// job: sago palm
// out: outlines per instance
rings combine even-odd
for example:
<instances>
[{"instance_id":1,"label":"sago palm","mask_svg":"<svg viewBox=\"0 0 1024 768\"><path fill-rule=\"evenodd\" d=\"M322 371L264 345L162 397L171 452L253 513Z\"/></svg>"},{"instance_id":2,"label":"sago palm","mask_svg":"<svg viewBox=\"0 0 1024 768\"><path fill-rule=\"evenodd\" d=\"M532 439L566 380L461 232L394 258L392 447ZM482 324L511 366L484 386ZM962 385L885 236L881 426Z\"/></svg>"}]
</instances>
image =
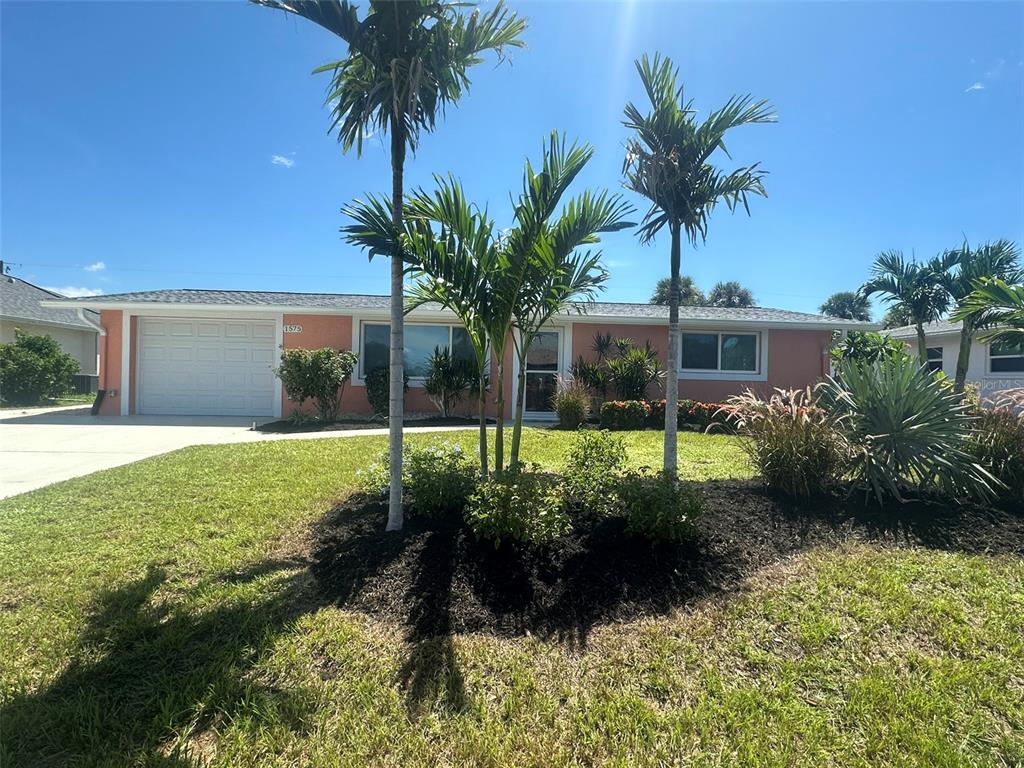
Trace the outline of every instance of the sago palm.
<instances>
[{"instance_id":1,"label":"sago palm","mask_svg":"<svg viewBox=\"0 0 1024 768\"><path fill-rule=\"evenodd\" d=\"M962 306L983 279L999 279L1009 284L1021 283L1024 279L1020 263L1020 250L1009 240L999 240L973 249L965 242L960 248L950 252L959 269L950 282L951 294L958 307ZM974 315L967 315L962 321L960 339L955 378L955 392L962 392L965 385L972 347L977 328Z\"/></svg>"},{"instance_id":2,"label":"sago palm","mask_svg":"<svg viewBox=\"0 0 1024 768\"><path fill-rule=\"evenodd\" d=\"M927 262L908 261L899 249L880 253L873 266L871 278L859 289L866 298L880 292L891 310L905 314L916 328L919 364L927 365L927 345L924 325L939 320L950 305L950 279L948 271L955 263L955 259L947 254L934 258Z\"/></svg>"},{"instance_id":3,"label":"sago palm","mask_svg":"<svg viewBox=\"0 0 1024 768\"><path fill-rule=\"evenodd\" d=\"M679 323L681 240L683 236L693 245L706 239L711 212L721 202L731 210L741 205L749 214L748 199L750 195L767 195L762 181L766 173L755 164L725 172L714 165L712 158L719 151L728 158L724 137L729 130L747 124L775 122L776 118L767 101L754 101L750 96L734 97L700 122L691 101L687 100L672 61L657 55L651 60L645 55L635 64L650 104L650 111L645 114L632 103L626 105L624 125L635 133L627 142L624 170L626 186L649 200L651 205L641 224L639 235L642 242L650 242L666 226L670 234L669 365L667 378L664 462L665 471L674 475L677 465L677 419L680 328Z\"/></svg>"},{"instance_id":4,"label":"sago palm","mask_svg":"<svg viewBox=\"0 0 1024 768\"><path fill-rule=\"evenodd\" d=\"M389 132L392 170L391 219L395 230L401 230L405 159L407 148L415 150L421 131L431 131L447 105L455 103L469 87L468 69L482 61L482 53L493 50L500 57L505 46L520 46L525 22L506 10L500 1L485 14L475 10L467 16L460 11L470 3L445 0L369 0L367 14L360 19L357 7L346 0L250 0L257 4L302 16L340 37L348 46L348 56L314 70L332 75L327 99L331 109L332 127L346 152L354 146L359 154L365 134L375 131ZM391 255L390 380L390 461L391 481L387 530L402 528L402 431L404 403L403 261Z\"/></svg>"}]
</instances>

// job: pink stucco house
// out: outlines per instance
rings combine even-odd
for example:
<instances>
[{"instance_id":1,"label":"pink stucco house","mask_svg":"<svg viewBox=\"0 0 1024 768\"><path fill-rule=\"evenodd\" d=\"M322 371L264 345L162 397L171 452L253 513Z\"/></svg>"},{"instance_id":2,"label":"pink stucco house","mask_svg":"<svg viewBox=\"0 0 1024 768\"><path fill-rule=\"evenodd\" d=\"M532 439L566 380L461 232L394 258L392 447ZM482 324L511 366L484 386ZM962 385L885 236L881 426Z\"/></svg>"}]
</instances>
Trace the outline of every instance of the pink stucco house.
<instances>
[{"instance_id":1,"label":"pink stucco house","mask_svg":"<svg viewBox=\"0 0 1024 768\"><path fill-rule=\"evenodd\" d=\"M332 347L358 351L361 363L343 398L344 413L369 414L364 378L368 370L387 364L388 302L387 296L208 290L161 290L46 302L55 307L98 311L103 332L100 341L100 388L107 392L99 413L109 416L140 414L285 417L293 410L272 370L282 349ZM828 351L832 332L877 328L872 324L776 309L687 307L680 309L684 335L680 361L680 396L715 402L748 388L803 387L816 381L829 370ZM592 339L599 332L651 343L667 366L668 307L645 304L597 302L581 305L554 320L532 348L527 369L526 413L541 419L550 413L549 397L556 375L566 375L577 356L593 358ZM450 311L424 305L406 317L406 367L411 379L406 408L411 413L435 412L421 388L426 359L435 346L448 346L458 355L465 349L462 329ZM516 371L511 356L506 365L505 391L511 401Z\"/></svg>"}]
</instances>

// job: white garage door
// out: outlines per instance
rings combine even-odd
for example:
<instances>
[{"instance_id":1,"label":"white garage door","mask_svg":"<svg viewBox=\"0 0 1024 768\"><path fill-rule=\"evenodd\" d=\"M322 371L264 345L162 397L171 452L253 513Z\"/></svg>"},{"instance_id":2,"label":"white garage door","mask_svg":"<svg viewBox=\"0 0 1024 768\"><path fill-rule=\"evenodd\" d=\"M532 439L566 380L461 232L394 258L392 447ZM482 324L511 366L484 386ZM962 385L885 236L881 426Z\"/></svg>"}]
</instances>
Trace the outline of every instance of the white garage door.
<instances>
[{"instance_id":1,"label":"white garage door","mask_svg":"<svg viewBox=\"0 0 1024 768\"><path fill-rule=\"evenodd\" d=\"M274 416L274 397L275 327L272 321L152 318L139 318L139 334L137 411L141 414Z\"/></svg>"}]
</instances>

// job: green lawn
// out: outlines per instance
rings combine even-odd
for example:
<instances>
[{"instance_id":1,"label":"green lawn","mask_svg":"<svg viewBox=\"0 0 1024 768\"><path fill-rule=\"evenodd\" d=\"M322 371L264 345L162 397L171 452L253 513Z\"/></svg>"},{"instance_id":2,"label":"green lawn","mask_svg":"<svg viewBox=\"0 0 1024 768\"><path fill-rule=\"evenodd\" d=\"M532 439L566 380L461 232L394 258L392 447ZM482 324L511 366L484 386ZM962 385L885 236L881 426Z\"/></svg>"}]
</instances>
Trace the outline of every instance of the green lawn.
<instances>
[{"instance_id":1,"label":"green lawn","mask_svg":"<svg viewBox=\"0 0 1024 768\"><path fill-rule=\"evenodd\" d=\"M855 544L812 550L752 577L745 590L671 615L596 629L583 649L528 637L457 636L419 644L414 662L400 627L317 602L304 561L297 557L306 528L352 488L355 470L380 454L385 437L195 447L0 501L0 765L517 765L1006 765L1024 762L1024 567L1020 559ZM694 480L751 476L745 456L733 438L686 434L680 436L683 475ZM530 429L524 437L524 457L557 468L569 435ZM625 433L633 463L658 465L661 433ZM446 435L471 447L473 432Z\"/></svg>"},{"instance_id":2,"label":"green lawn","mask_svg":"<svg viewBox=\"0 0 1024 768\"><path fill-rule=\"evenodd\" d=\"M91 406L96 397L94 394L73 394L47 401L33 406L16 405L4 402L0 402L0 409L19 409L70 406L78 405L83 406Z\"/></svg>"}]
</instances>

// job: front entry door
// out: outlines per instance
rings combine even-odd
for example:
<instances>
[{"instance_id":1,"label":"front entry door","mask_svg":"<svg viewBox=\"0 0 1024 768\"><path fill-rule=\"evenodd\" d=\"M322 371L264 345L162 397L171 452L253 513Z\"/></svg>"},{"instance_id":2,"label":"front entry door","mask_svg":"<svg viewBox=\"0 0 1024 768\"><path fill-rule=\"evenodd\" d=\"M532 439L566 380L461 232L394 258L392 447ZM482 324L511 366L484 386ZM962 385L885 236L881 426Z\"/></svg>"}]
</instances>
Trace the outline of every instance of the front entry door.
<instances>
[{"instance_id":1,"label":"front entry door","mask_svg":"<svg viewBox=\"0 0 1024 768\"><path fill-rule=\"evenodd\" d=\"M526 364L525 413L540 415L550 414L554 412L553 399L557 384L557 376L560 368L562 335L560 330L538 332L533 340L527 353Z\"/></svg>"}]
</instances>

